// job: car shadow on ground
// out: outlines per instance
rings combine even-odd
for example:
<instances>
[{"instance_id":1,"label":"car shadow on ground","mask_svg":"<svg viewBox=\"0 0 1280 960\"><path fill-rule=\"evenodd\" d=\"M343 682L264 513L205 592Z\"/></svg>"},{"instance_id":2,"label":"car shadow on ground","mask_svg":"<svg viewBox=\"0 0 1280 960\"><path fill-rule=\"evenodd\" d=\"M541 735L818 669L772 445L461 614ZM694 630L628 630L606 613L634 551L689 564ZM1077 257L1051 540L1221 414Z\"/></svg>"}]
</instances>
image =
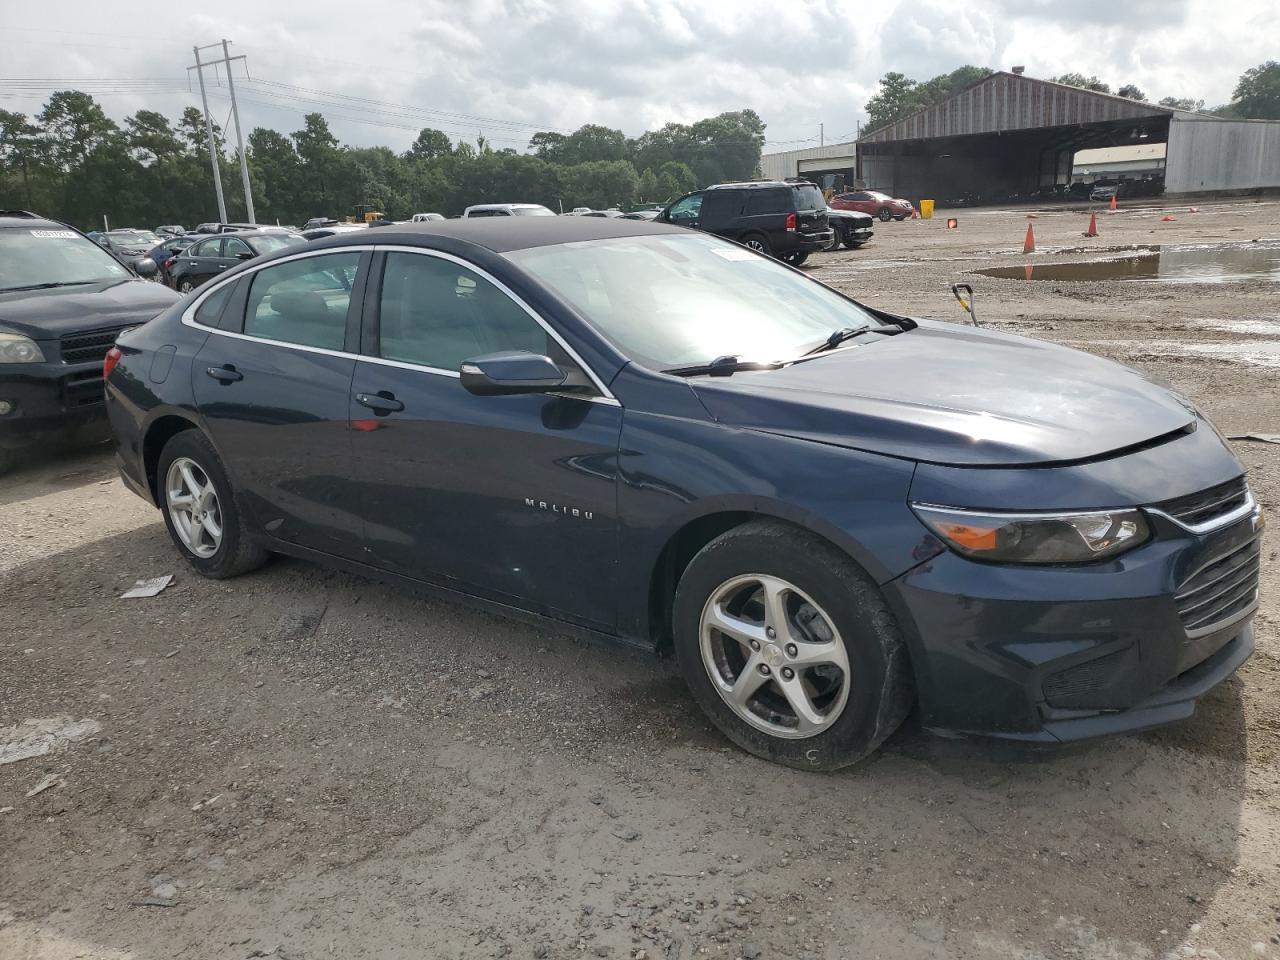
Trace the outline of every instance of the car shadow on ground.
<instances>
[{"instance_id":1,"label":"car shadow on ground","mask_svg":"<svg viewBox=\"0 0 1280 960\"><path fill-rule=\"evenodd\" d=\"M564 898L612 907L644 897L654 929L685 930L683 901L749 899L761 905L753 923L864 950L892 949L897 957L938 957L944 941L961 955L1019 955L1028 948L1120 956L1176 948L1234 866L1245 785L1245 736L1238 680L1212 693L1192 720L1166 731L1047 753L928 738L909 724L865 763L828 776L787 769L741 754L705 722L667 661L596 645L288 559L231 582L203 581L182 564L158 523L26 563L0 576L0 591L23 625L0 670L0 726L30 717L66 715L99 719L102 735L55 756L0 767L6 869L0 899L15 918L70 941L105 944L151 957L136 918L156 874L179 880L183 908L145 914L155 947L189 940L193 956L222 955L205 943L239 901L248 927L320 951L324 944L301 920L333 913L331 884L349 885L356 910L411 911L449 943L537 916L553 940L578 936ZM378 874L382 862L401 875L451 877L448 897L434 908ZM176 572L176 584L150 601L116 599L134 578ZM59 784L28 799L33 784L50 773ZM501 909L487 892L495 883L505 892ZM516 882L536 873L546 888Z\"/></svg>"}]
</instances>

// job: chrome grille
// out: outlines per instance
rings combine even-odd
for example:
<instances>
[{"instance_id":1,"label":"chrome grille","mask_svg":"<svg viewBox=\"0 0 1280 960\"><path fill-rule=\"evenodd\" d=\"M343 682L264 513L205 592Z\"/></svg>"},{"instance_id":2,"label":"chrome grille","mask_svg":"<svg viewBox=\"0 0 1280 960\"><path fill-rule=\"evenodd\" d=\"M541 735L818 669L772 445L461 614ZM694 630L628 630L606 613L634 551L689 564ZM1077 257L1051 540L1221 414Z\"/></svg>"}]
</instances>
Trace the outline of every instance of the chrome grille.
<instances>
[{"instance_id":1,"label":"chrome grille","mask_svg":"<svg viewBox=\"0 0 1280 960\"><path fill-rule=\"evenodd\" d=\"M101 362L119 334L125 327L122 326L64 336L61 341L62 362L69 364L75 364L93 361Z\"/></svg>"},{"instance_id":2,"label":"chrome grille","mask_svg":"<svg viewBox=\"0 0 1280 960\"><path fill-rule=\"evenodd\" d=\"M1196 493L1155 504L1156 509L1191 527L1196 527L1227 515L1244 505L1248 498L1248 489L1245 477L1240 477Z\"/></svg>"},{"instance_id":3,"label":"chrome grille","mask_svg":"<svg viewBox=\"0 0 1280 960\"><path fill-rule=\"evenodd\" d=\"M1175 603L1185 629L1191 634L1203 634L1228 623L1256 606L1260 571L1261 538L1256 538L1243 546L1201 568L1180 585L1175 595Z\"/></svg>"}]
</instances>

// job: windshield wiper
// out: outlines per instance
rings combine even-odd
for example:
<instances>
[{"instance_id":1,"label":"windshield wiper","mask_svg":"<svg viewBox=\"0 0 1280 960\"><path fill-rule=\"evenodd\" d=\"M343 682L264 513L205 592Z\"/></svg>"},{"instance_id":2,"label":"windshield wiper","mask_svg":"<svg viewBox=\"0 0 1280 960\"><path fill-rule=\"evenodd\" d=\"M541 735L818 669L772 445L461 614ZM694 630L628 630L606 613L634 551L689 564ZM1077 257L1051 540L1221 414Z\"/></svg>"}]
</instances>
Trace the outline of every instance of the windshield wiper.
<instances>
[{"instance_id":1,"label":"windshield wiper","mask_svg":"<svg viewBox=\"0 0 1280 960\"><path fill-rule=\"evenodd\" d=\"M83 285L88 285L102 281L73 281L69 282L50 282L3 288L0 288L0 292L11 292L44 289L49 289L68 286Z\"/></svg>"},{"instance_id":2,"label":"windshield wiper","mask_svg":"<svg viewBox=\"0 0 1280 960\"><path fill-rule=\"evenodd\" d=\"M831 350L848 340L867 333L877 333L889 335L895 335L904 332L904 328L897 325L881 325L853 328L846 327L833 331L824 341L806 352L801 356L809 356Z\"/></svg>"},{"instance_id":3,"label":"windshield wiper","mask_svg":"<svg viewBox=\"0 0 1280 960\"><path fill-rule=\"evenodd\" d=\"M708 363L683 367L666 369L661 372L678 376L696 376L700 375L721 376L729 376L736 372L745 371L778 369L786 364L778 361L767 362L751 361L743 361L733 355L725 355L714 359Z\"/></svg>"}]
</instances>

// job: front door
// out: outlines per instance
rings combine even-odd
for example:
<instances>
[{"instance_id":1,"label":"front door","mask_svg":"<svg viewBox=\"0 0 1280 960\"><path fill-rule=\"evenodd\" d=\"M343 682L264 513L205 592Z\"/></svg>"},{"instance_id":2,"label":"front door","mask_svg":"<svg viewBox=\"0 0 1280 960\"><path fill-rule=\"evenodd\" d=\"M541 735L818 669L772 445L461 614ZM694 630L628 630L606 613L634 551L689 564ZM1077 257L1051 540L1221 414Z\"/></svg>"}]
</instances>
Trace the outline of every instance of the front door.
<instances>
[{"instance_id":1,"label":"front door","mask_svg":"<svg viewBox=\"0 0 1280 960\"><path fill-rule=\"evenodd\" d=\"M616 556L616 463L623 410L602 390L594 396L534 395L479 397L461 387L458 370L465 359L505 350L526 350L551 357L563 366L577 365L560 341L526 308L486 275L456 259L427 252L390 252L369 278L378 286L367 300L378 305L362 339L368 354L357 362L351 395L353 453L362 482L366 537L373 562L403 574L590 626L612 628L615 622L614 571Z\"/></svg>"},{"instance_id":2,"label":"front door","mask_svg":"<svg viewBox=\"0 0 1280 960\"><path fill-rule=\"evenodd\" d=\"M348 330L357 330L359 297L352 294L361 276L362 252L342 251L281 262L244 276L237 284L219 326L196 355L192 370L195 397L207 429L228 468L237 493L258 529L287 542L350 558L363 557L349 434L348 401L356 358L347 349Z\"/></svg>"}]
</instances>

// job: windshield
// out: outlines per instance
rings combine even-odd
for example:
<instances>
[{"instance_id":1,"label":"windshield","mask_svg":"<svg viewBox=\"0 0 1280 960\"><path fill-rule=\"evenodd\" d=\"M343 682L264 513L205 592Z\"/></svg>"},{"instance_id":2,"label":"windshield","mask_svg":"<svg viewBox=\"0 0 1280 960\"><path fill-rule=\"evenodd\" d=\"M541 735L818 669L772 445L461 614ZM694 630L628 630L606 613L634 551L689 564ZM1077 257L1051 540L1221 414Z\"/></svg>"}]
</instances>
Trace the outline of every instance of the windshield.
<instances>
[{"instance_id":1,"label":"windshield","mask_svg":"<svg viewBox=\"0 0 1280 960\"><path fill-rule=\"evenodd\" d=\"M822 342L835 330L878 325L879 321L841 295L774 260L714 237L693 234L632 237L536 247L507 253L507 257L560 295L628 356L654 370L699 365L723 356L736 356L745 361L792 360Z\"/></svg>"},{"instance_id":2,"label":"windshield","mask_svg":"<svg viewBox=\"0 0 1280 960\"><path fill-rule=\"evenodd\" d=\"M141 231L115 230L109 232L107 236L111 242L119 244L134 245L158 242L158 238L152 233Z\"/></svg>"},{"instance_id":3,"label":"windshield","mask_svg":"<svg viewBox=\"0 0 1280 960\"><path fill-rule=\"evenodd\" d=\"M71 230L63 229L0 229L0 292L10 289L51 284L83 284L126 279L132 276L127 269L99 246Z\"/></svg>"},{"instance_id":4,"label":"windshield","mask_svg":"<svg viewBox=\"0 0 1280 960\"><path fill-rule=\"evenodd\" d=\"M513 208L511 212L517 216L556 216L551 210L542 206L534 207L519 207Z\"/></svg>"},{"instance_id":5,"label":"windshield","mask_svg":"<svg viewBox=\"0 0 1280 960\"><path fill-rule=\"evenodd\" d=\"M305 244L307 239L301 235L285 234L259 236L252 239L252 246L261 254L271 253L289 247Z\"/></svg>"}]
</instances>

